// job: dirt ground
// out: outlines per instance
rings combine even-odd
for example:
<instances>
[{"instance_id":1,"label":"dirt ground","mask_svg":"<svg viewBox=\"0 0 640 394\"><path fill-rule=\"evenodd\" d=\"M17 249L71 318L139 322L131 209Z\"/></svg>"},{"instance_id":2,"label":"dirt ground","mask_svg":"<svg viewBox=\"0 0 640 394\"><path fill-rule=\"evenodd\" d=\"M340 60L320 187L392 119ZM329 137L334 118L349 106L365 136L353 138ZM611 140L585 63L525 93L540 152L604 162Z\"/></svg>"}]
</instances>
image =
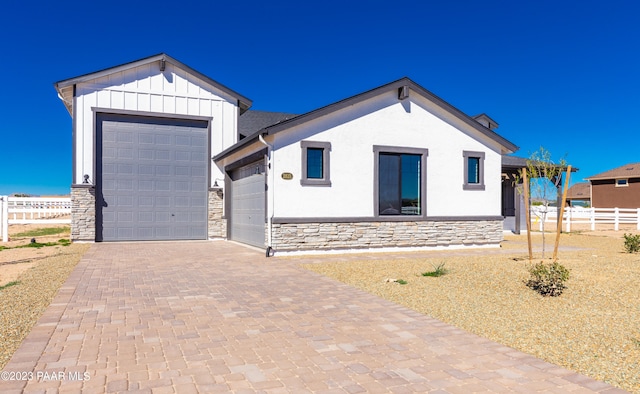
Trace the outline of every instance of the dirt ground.
<instances>
[{"instance_id":1,"label":"dirt ground","mask_svg":"<svg viewBox=\"0 0 640 394\"><path fill-rule=\"evenodd\" d=\"M3 286L13 281L17 280L22 273L31 268L41 259L58 254L64 246L49 246L51 247L33 248L6 249L0 250L0 286ZM55 242L61 239L69 239L70 233L67 226L61 225L31 224L25 225L14 224L9 226L9 242L0 244L7 248L12 248L30 243L32 237L19 237L15 235L41 228L48 228L52 227L61 228L67 228L66 232L48 236L36 236L36 241L40 243Z\"/></svg>"}]
</instances>

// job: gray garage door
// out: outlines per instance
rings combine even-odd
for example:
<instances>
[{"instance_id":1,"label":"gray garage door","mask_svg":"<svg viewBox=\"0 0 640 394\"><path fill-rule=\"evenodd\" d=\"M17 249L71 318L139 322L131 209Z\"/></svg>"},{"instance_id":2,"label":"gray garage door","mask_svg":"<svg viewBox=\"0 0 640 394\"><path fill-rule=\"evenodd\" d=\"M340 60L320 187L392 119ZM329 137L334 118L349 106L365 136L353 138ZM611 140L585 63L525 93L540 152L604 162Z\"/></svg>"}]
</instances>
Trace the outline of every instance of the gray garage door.
<instances>
[{"instance_id":1,"label":"gray garage door","mask_svg":"<svg viewBox=\"0 0 640 394\"><path fill-rule=\"evenodd\" d=\"M231 212L230 239L255 246L260 247L265 247L265 206L266 202L265 195L265 178L263 161L259 161L235 170L231 174Z\"/></svg>"},{"instance_id":2,"label":"gray garage door","mask_svg":"<svg viewBox=\"0 0 640 394\"><path fill-rule=\"evenodd\" d=\"M207 121L198 121L105 115L99 118L98 135L98 165L97 178L98 224L97 239L104 241L144 240L182 240L207 238L208 156Z\"/></svg>"}]
</instances>

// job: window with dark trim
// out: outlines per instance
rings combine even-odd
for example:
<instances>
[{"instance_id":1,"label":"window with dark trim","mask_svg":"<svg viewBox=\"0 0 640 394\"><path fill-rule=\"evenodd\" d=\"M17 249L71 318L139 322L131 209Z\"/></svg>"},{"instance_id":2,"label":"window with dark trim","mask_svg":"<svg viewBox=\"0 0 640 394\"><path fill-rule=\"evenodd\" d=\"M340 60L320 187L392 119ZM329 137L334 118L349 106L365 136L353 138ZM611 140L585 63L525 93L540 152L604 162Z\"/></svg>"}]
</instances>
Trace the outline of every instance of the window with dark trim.
<instances>
[{"instance_id":1,"label":"window with dark trim","mask_svg":"<svg viewBox=\"0 0 640 394\"><path fill-rule=\"evenodd\" d=\"M375 160L374 172L375 186L375 216L425 216L425 182L426 158L429 150L422 149L378 146L374 146Z\"/></svg>"},{"instance_id":2,"label":"window with dark trim","mask_svg":"<svg viewBox=\"0 0 640 394\"><path fill-rule=\"evenodd\" d=\"M301 141L302 156L301 173L301 178L300 183L304 186L331 186L330 175L330 156L331 144L328 142Z\"/></svg>"},{"instance_id":3,"label":"window with dark trim","mask_svg":"<svg viewBox=\"0 0 640 394\"><path fill-rule=\"evenodd\" d=\"M485 190L484 177L484 166L485 152L463 151L464 165L464 175L463 190Z\"/></svg>"}]
</instances>

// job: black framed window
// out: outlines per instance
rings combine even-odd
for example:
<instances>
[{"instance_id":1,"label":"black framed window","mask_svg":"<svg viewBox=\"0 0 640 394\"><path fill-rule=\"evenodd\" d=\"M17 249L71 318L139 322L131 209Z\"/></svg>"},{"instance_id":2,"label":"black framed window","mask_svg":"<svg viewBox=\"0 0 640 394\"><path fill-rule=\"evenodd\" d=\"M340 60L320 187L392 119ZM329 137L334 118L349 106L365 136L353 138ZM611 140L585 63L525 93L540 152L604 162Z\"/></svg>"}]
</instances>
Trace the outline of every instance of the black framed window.
<instances>
[{"instance_id":1,"label":"black framed window","mask_svg":"<svg viewBox=\"0 0 640 394\"><path fill-rule=\"evenodd\" d=\"M468 157L467 160L468 169L467 174L467 184L480 184L480 157Z\"/></svg>"},{"instance_id":2,"label":"black framed window","mask_svg":"<svg viewBox=\"0 0 640 394\"><path fill-rule=\"evenodd\" d=\"M484 179L484 164L485 152L463 151L464 165L464 175L463 190L485 190Z\"/></svg>"},{"instance_id":3,"label":"black framed window","mask_svg":"<svg viewBox=\"0 0 640 394\"><path fill-rule=\"evenodd\" d=\"M324 148L307 148L307 162L306 177L309 179L323 179L323 160Z\"/></svg>"},{"instance_id":4,"label":"black framed window","mask_svg":"<svg viewBox=\"0 0 640 394\"><path fill-rule=\"evenodd\" d=\"M330 142L301 141L302 156L301 175L301 185L306 186L331 186L330 175L330 165L329 161L330 157L331 146Z\"/></svg>"},{"instance_id":5,"label":"black framed window","mask_svg":"<svg viewBox=\"0 0 640 394\"><path fill-rule=\"evenodd\" d=\"M376 216L425 216L425 180L426 158L429 151L425 149L374 146L376 164L375 169L375 183L376 187L375 204Z\"/></svg>"}]
</instances>

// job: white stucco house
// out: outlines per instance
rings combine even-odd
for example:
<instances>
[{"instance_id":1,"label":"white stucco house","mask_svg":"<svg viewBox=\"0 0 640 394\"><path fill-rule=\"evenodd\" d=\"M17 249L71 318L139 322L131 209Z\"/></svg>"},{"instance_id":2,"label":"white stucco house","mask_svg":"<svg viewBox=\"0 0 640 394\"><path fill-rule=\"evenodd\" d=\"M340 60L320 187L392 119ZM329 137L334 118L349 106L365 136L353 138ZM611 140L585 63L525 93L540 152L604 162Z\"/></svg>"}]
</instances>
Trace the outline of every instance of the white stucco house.
<instances>
[{"instance_id":1,"label":"white stucco house","mask_svg":"<svg viewBox=\"0 0 640 394\"><path fill-rule=\"evenodd\" d=\"M73 201L72 236L74 240L105 241L225 238L266 249L267 254L324 250L343 250L498 246L503 234L503 196L502 157L518 148L493 130L497 124L484 114L471 118L406 77L302 115L250 111L251 100L166 55L161 54L123 65L59 82L54 85L73 118Z\"/></svg>"}]
</instances>

